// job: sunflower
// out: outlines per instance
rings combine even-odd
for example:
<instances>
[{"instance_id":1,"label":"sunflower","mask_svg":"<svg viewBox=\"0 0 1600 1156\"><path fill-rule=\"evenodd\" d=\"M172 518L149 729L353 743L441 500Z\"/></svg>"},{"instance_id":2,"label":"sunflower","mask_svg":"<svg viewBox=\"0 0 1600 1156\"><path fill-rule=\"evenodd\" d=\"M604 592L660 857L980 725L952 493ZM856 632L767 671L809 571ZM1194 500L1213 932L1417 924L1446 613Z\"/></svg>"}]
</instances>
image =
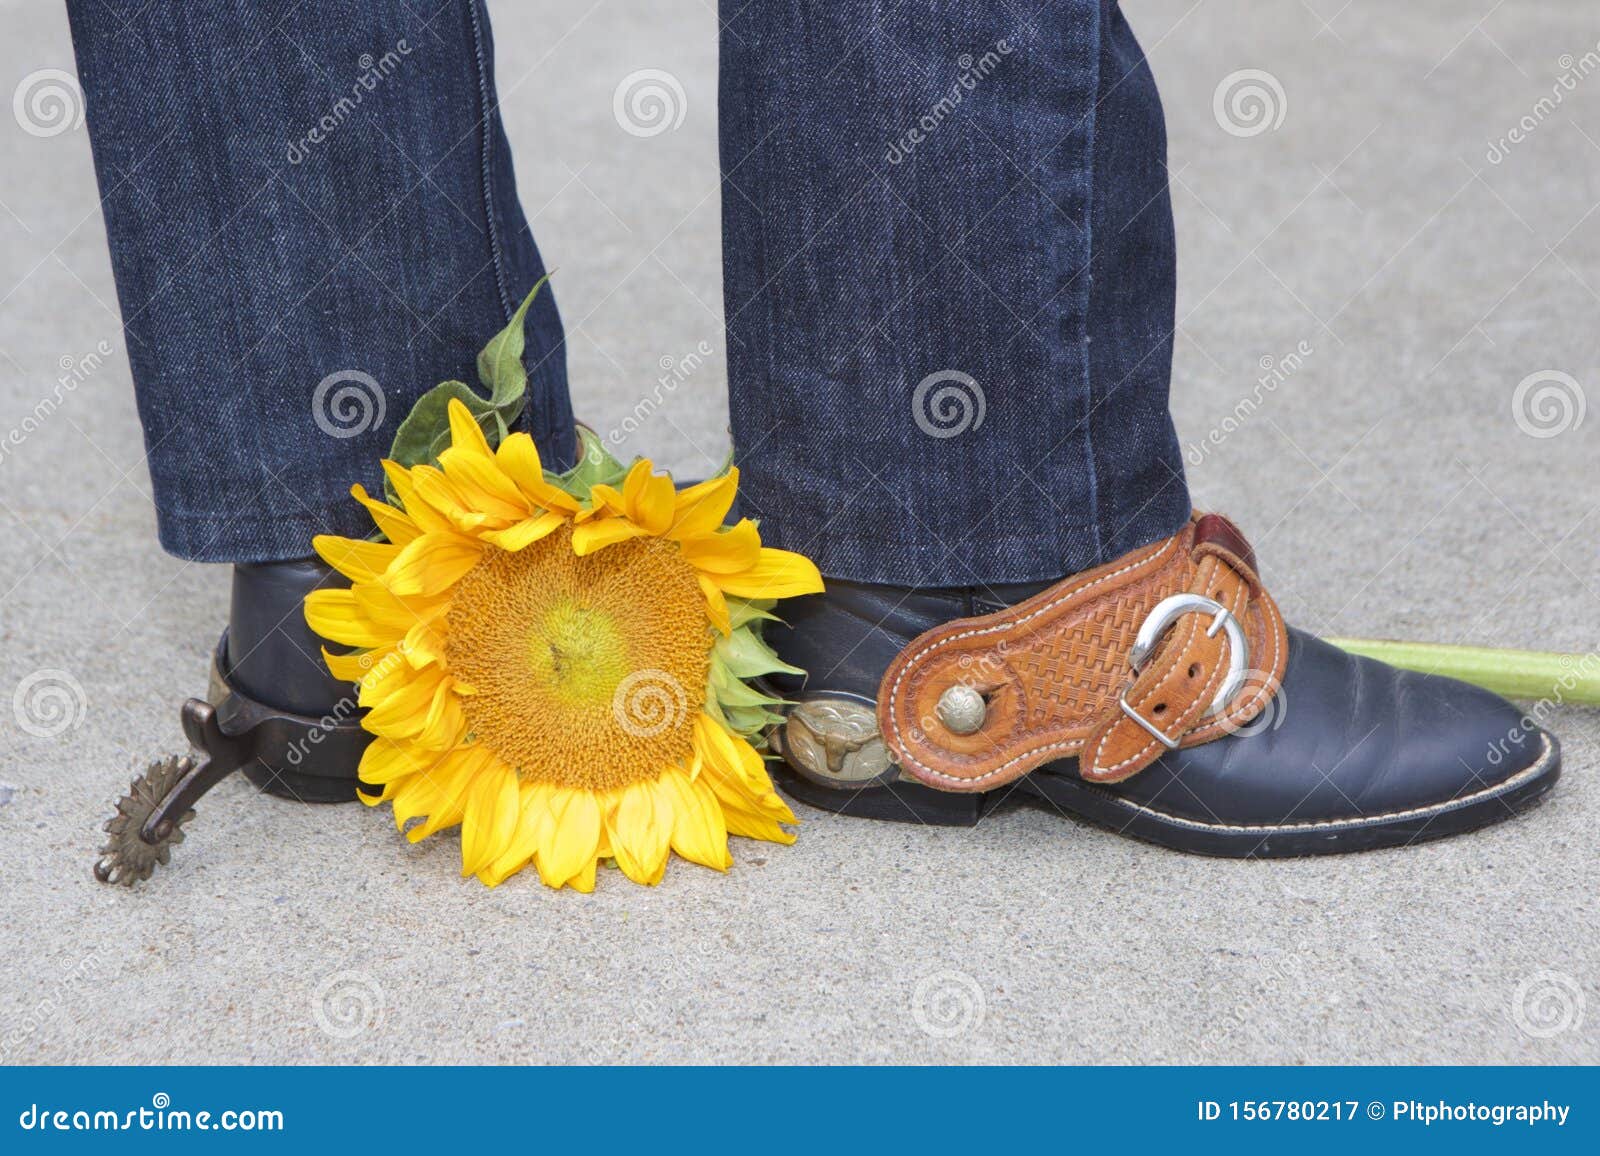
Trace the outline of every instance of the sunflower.
<instances>
[{"instance_id":1,"label":"sunflower","mask_svg":"<svg viewBox=\"0 0 1600 1156\"><path fill-rule=\"evenodd\" d=\"M530 865L549 886L592 890L599 862L611 859L631 880L652 885L662 879L670 853L721 871L731 866L728 833L789 844L794 815L776 793L753 740L774 720L777 702L744 681L786 667L759 636L774 599L822 590L816 566L799 554L763 547L753 521L723 525L737 492L738 470L680 490L643 458L624 468L585 430L581 464L563 476L547 473L528 434L508 434L494 448L465 403L449 401L449 445L432 465L384 462L390 501L353 489L387 541L318 536L314 548L352 587L314 592L306 601L307 622L323 637L356 650L324 655L335 676L358 684L364 727L375 736L359 767L369 803L391 802L396 823L412 842L460 824L462 871L492 886Z\"/></svg>"}]
</instances>

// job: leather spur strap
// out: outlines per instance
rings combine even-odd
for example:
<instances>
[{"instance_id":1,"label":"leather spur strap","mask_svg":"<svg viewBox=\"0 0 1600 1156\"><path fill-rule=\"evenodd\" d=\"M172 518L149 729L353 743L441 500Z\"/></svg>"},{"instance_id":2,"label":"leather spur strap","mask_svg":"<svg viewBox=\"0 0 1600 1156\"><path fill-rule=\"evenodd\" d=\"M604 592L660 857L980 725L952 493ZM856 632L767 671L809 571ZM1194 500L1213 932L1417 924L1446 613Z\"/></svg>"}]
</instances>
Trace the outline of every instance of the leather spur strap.
<instances>
[{"instance_id":1,"label":"leather spur strap","mask_svg":"<svg viewBox=\"0 0 1600 1156\"><path fill-rule=\"evenodd\" d=\"M1072 578L1002 612L948 622L914 639L890 665L879 688L878 721L884 741L903 770L929 786L950 791L987 791L1006 784L1048 762L1077 755L1083 779L1107 784L1131 777L1169 749L1196 745L1235 731L1261 711L1279 686L1287 655L1286 631L1276 605L1259 583L1250 546L1234 525L1220 514L1197 515L1179 534Z\"/></svg>"}]
</instances>

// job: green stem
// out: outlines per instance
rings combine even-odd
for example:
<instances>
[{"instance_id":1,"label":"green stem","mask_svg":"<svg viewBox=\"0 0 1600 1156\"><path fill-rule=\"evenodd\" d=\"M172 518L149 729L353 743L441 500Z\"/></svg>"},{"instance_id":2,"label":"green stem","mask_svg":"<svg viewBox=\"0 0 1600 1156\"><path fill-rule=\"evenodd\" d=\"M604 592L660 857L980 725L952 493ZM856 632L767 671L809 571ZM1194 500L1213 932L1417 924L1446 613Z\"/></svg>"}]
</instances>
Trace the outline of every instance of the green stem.
<instances>
[{"instance_id":1,"label":"green stem","mask_svg":"<svg viewBox=\"0 0 1600 1156\"><path fill-rule=\"evenodd\" d=\"M1404 669L1452 677L1478 685L1507 697L1525 700L1550 700L1562 704L1600 705L1600 653L1572 654L1427 643L1334 638L1327 641L1352 653L1370 657Z\"/></svg>"}]
</instances>

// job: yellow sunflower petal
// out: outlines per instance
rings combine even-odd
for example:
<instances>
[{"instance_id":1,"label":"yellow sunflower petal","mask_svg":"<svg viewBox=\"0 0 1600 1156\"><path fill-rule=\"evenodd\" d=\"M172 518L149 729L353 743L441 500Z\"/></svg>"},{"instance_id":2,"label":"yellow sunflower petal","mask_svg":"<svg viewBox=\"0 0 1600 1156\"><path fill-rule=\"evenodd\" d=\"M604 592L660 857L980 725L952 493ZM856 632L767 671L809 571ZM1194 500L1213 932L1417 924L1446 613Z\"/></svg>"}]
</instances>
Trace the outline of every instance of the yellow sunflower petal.
<instances>
[{"instance_id":1,"label":"yellow sunflower petal","mask_svg":"<svg viewBox=\"0 0 1600 1156\"><path fill-rule=\"evenodd\" d=\"M674 516L667 535L681 541L713 533L721 527L736 496L739 471L732 467L726 474L685 488L676 494Z\"/></svg>"},{"instance_id":2,"label":"yellow sunflower petal","mask_svg":"<svg viewBox=\"0 0 1600 1156\"><path fill-rule=\"evenodd\" d=\"M511 846L517 828L521 810L517 775L497 758L491 758L476 774L467 796L462 823L461 843L463 876L475 875L486 869Z\"/></svg>"},{"instance_id":3,"label":"yellow sunflower petal","mask_svg":"<svg viewBox=\"0 0 1600 1156\"><path fill-rule=\"evenodd\" d=\"M526 498L544 509L571 513L577 510L580 504L578 500L559 488L546 481L537 448L532 438L527 433L517 432L504 439L496 451L496 461L500 469L517 487Z\"/></svg>"},{"instance_id":4,"label":"yellow sunflower petal","mask_svg":"<svg viewBox=\"0 0 1600 1156\"><path fill-rule=\"evenodd\" d=\"M374 734L393 739L409 739L422 731L447 676L436 668L411 672L408 667L405 677L381 680L368 697L370 708L363 721L364 728Z\"/></svg>"},{"instance_id":5,"label":"yellow sunflower petal","mask_svg":"<svg viewBox=\"0 0 1600 1156\"><path fill-rule=\"evenodd\" d=\"M440 830L453 826L461 821L467 792L487 752L475 747L452 751L425 774L414 775L395 795L395 815L400 826L411 818L425 816L425 821L405 832L408 841L417 842ZM402 809L406 812L407 820L401 820Z\"/></svg>"},{"instance_id":6,"label":"yellow sunflower petal","mask_svg":"<svg viewBox=\"0 0 1600 1156\"><path fill-rule=\"evenodd\" d=\"M683 541L681 547L684 557L699 570L719 575L735 575L749 572L761 561L762 549L755 522L745 519L725 531Z\"/></svg>"},{"instance_id":7,"label":"yellow sunflower petal","mask_svg":"<svg viewBox=\"0 0 1600 1156\"><path fill-rule=\"evenodd\" d=\"M521 511L512 510L501 513L492 513L483 508L484 499L435 467L423 465L414 468L411 477L418 507L430 511L434 521L424 528L429 531L453 531L470 535L485 527L498 528L521 516Z\"/></svg>"},{"instance_id":8,"label":"yellow sunflower petal","mask_svg":"<svg viewBox=\"0 0 1600 1156\"><path fill-rule=\"evenodd\" d=\"M542 539L564 524L566 520L562 513L546 512L536 516L528 518L502 530L484 532L481 536L483 540L504 550L516 552Z\"/></svg>"},{"instance_id":9,"label":"yellow sunflower petal","mask_svg":"<svg viewBox=\"0 0 1600 1156\"><path fill-rule=\"evenodd\" d=\"M746 813L730 807L724 807L724 817L729 834L785 845L794 844L796 837L794 833L784 830L775 820Z\"/></svg>"},{"instance_id":10,"label":"yellow sunflower petal","mask_svg":"<svg viewBox=\"0 0 1600 1156\"><path fill-rule=\"evenodd\" d=\"M358 604L354 591L347 589L322 589L309 592L304 601L304 611L307 622L316 633L329 640L349 646L365 648L380 647L397 641L395 631L374 621Z\"/></svg>"},{"instance_id":11,"label":"yellow sunflower petal","mask_svg":"<svg viewBox=\"0 0 1600 1156\"><path fill-rule=\"evenodd\" d=\"M550 822L548 803L550 788L547 783L523 782L519 784L519 809L512 838L500 855L485 869L479 873L479 878L489 886L496 886L529 864L538 850L541 825Z\"/></svg>"},{"instance_id":12,"label":"yellow sunflower petal","mask_svg":"<svg viewBox=\"0 0 1600 1156\"><path fill-rule=\"evenodd\" d=\"M409 543L397 556L384 575L384 586L392 593L399 596L413 595L427 596L441 593L452 586L481 561L483 547L480 542L454 533L427 533Z\"/></svg>"},{"instance_id":13,"label":"yellow sunflower petal","mask_svg":"<svg viewBox=\"0 0 1600 1156\"><path fill-rule=\"evenodd\" d=\"M609 517L585 522L574 527L572 538L573 552L579 556L586 556L615 543L645 535L648 531L642 526L622 517Z\"/></svg>"},{"instance_id":14,"label":"yellow sunflower petal","mask_svg":"<svg viewBox=\"0 0 1600 1156\"><path fill-rule=\"evenodd\" d=\"M447 678L436 692L421 730L416 734L414 742L423 747L433 749L445 749L458 743L466 732L466 718L461 706L460 694L468 689Z\"/></svg>"},{"instance_id":15,"label":"yellow sunflower petal","mask_svg":"<svg viewBox=\"0 0 1600 1156\"><path fill-rule=\"evenodd\" d=\"M653 463L642 458L633 465L625 479L622 495L627 516L653 535L663 535L671 525L675 509L676 490L669 476L655 475Z\"/></svg>"},{"instance_id":16,"label":"yellow sunflower petal","mask_svg":"<svg viewBox=\"0 0 1600 1156\"><path fill-rule=\"evenodd\" d=\"M727 849L727 832L722 810L708 785L700 780L691 781L683 772L674 769L664 772L658 782L661 797L671 809L672 827L671 848L686 859L720 871L725 870L733 864Z\"/></svg>"},{"instance_id":17,"label":"yellow sunflower petal","mask_svg":"<svg viewBox=\"0 0 1600 1156\"><path fill-rule=\"evenodd\" d=\"M731 615L725 598L721 590L712 578L704 574L697 574L698 582L706 598L708 618L722 635L727 636L731 634Z\"/></svg>"},{"instance_id":18,"label":"yellow sunflower petal","mask_svg":"<svg viewBox=\"0 0 1600 1156\"><path fill-rule=\"evenodd\" d=\"M595 795L589 790L558 788L551 799L552 824L542 840L536 861L541 878L548 886L559 888L586 869L593 870L601 833L600 811Z\"/></svg>"},{"instance_id":19,"label":"yellow sunflower petal","mask_svg":"<svg viewBox=\"0 0 1600 1156\"><path fill-rule=\"evenodd\" d=\"M495 518L516 519L527 516L532 506L512 481L502 473L492 456L481 456L474 452L451 448L440 454L440 463L446 476L453 481L473 508Z\"/></svg>"},{"instance_id":20,"label":"yellow sunflower petal","mask_svg":"<svg viewBox=\"0 0 1600 1156\"><path fill-rule=\"evenodd\" d=\"M614 807L606 816L607 834L618 866L632 881L652 885L658 883L664 874L669 854L673 822L671 808L658 800L656 783L644 781L631 784L620 791Z\"/></svg>"},{"instance_id":21,"label":"yellow sunflower petal","mask_svg":"<svg viewBox=\"0 0 1600 1156\"><path fill-rule=\"evenodd\" d=\"M382 654L382 658L372 661L355 681L358 688L358 704L363 707L374 707L384 702L415 680L434 680L440 675L437 670L422 672L403 659L397 646L371 651L364 657Z\"/></svg>"},{"instance_id":22,"label":"yellow sunflower petal","mask_svg":"<svg viewBox=\"0 0 1600 1156\"><path fill-rule=\"evenodd\" d=\"M359 778L365 783L380 786L411 775L427 773L442 757L436 752L423 752L410 744L378 737L373 739L364 752L359 767Z\"/></svg>"},{"instance_id":23,"label":"yellow sunflower petal","mask_svg":"<svg viewBox=\"0 0 1600 1156\"><path fill-rule=\"evenodd\" d=\"M338 680L357 683L376 666L383 665L389 658L399 654L399 645L389 645L347 654L336 654L323 647L322 654L331 674Z\"/></svg>"},{"instance_id":24,"label":"yellow sunflower petal","mask_svg":"<svg viewBox=\"0 0 1600 1156\"><path fill-rule=\"evenodd\" d=\"M742 573L716 576L717 583L724 592L735 596L758 599L777 599L822 592L824 585L819 571L811 560L798 553L763 547L755 565Z\"/></svg>"},{"instance_id":25,"label":"yellow sunflower petal","mask_svg":"<svg viewBox=\"0 0 1600 1156\"><path fill-rule=\"evenodd\" d=\"M710 715L702 713L695 720L696 750L703 754L707 776L714 791L723 801L751 814L780 822L796 822L793 813L776 793L761 755L743 738L728 731Z\"/></svg>"},{"instance_id":26,"label":"yellow sunflower petal","mask_svg":"<svg viewBox=\"0 0 1600 1156\"><path fill-rule=\"evenodd\" d=\"M369 496L363 486L356 484L351 487L351 495L366 508L377 527L391 543L404 546L421 532L415 520L403 511Z\"/></svg>"},{"instance_id":27,"label":"yellow sunflower petal","mask_svg":"<svg viewBox=\"0 0 1600 1156\"><path fill-rule=\"evenodd\" d=\"M434 777L417 775L406 777L385 787L392 804L392 814L398 831L404 832L411 821L429 813L441 798L440 781Z\"/></svg>"},{"instance_id":28,"label":"yellow sunflower petal","mask_svg":"<svg viewBox=\"0 0 1600 1156\"><path fill-rule=\"evenodd\" d=\"M492 458L492 453L482 428L464 403L458 398L451 398L447 405L448 422L451 433L451 448L459 449L485 457Z\"/></svg>"},{"instance_id":29,"label":"yellow sunflower petal","mask_svg":"<svg viewBox=\"0 0 1600 1156\"><path fill-rule=\"evenodd\" d=\"M416 483L425 471L438 476L439 471L429 466L419 466L409 471L394 461L385 459L381 464L390 485L419 531L423 533L449 530L452 524L444 512L432 504L418 492Z\"/></svg>"},{"instance_id":30,"label":"yellow sunflower petal","mask_svg":"<svg viewBox=\"0 0 1600 1156\"><path fill-rule=\"evenodd\" d=\"M362 539L353 539L330 535L315 535L312 540L313 549L331 567L354 582L371 582L376 580L400 551L401 547L389 542L379 542Z\"/></svg>"},{"instance_id":31,"label":"yellow sunflower petal","mask_svg":"<svg viewBox=\"0 0 1600 1156\"><path fill-rule=\"evenodd\" d=\"M419 668L443 661L446 636L442 621L448 610L448 604L443 604L420 617L408 630L399 648L408 662L414 667Z\"/></svg>"},{"instance_id":32,"label":"yellow sunflower petal","mask_svg":"<svg viewBox=\"0 0 1600 1156\"><path fill-rule=\"evenodd\" d=\"M579 511L579 520L611 514L616 515L626 515L626 503L621 493L611 486L603 483L591 487L589 499L589 508Z\"/></svg>"}]
</instances>

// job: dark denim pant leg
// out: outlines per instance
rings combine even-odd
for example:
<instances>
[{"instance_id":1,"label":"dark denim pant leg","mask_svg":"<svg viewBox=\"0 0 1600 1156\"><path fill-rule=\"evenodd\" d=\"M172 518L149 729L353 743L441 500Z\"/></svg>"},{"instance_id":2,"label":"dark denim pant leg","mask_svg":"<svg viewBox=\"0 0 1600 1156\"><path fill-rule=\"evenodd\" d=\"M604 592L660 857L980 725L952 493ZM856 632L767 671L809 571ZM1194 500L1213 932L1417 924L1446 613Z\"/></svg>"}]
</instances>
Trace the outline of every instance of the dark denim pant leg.
<instances>
[{"instance_id":1,"label":"dark denim pant leg","mask_svg":"<svg viewBox=\"0 0 1600 1156\"><path fill-rule=\"evenodd\" d=\"M371 523L347 493L351 483L382 484L377 464L417 395L443 379L475 380L474 357L544 270L516 196L511 159L498 115L487 17L477 0L331 0L321 3L150 4L145 0L69 0L69 13L163 543L178 556L201 561L269 561L308 555L313 533L367 534ZM529 425L549 463L561 465L573 451L561 322L547 292L529 320Z\"/></svg>"},{"instance_id":2,"label":"dark denim pant leg","mask_svg":"<svg viewBox=\"0 0 1600 1156\"><path fill-rule=\"evenodd\" d=\"M1167 410L1173 316L1174 259L1163 119L1153 80L1129 28L1111 0L1063 0L1031 15L1029 7L967 0L884 4L853 0L733 0L722 5L721 142L731 409L746 503L772 544L811 553L826 576L913 585L991 584L1049 579L1107 561L1177 529L1190 512L1178 445Z\"/></svg>"}]
</instances>

